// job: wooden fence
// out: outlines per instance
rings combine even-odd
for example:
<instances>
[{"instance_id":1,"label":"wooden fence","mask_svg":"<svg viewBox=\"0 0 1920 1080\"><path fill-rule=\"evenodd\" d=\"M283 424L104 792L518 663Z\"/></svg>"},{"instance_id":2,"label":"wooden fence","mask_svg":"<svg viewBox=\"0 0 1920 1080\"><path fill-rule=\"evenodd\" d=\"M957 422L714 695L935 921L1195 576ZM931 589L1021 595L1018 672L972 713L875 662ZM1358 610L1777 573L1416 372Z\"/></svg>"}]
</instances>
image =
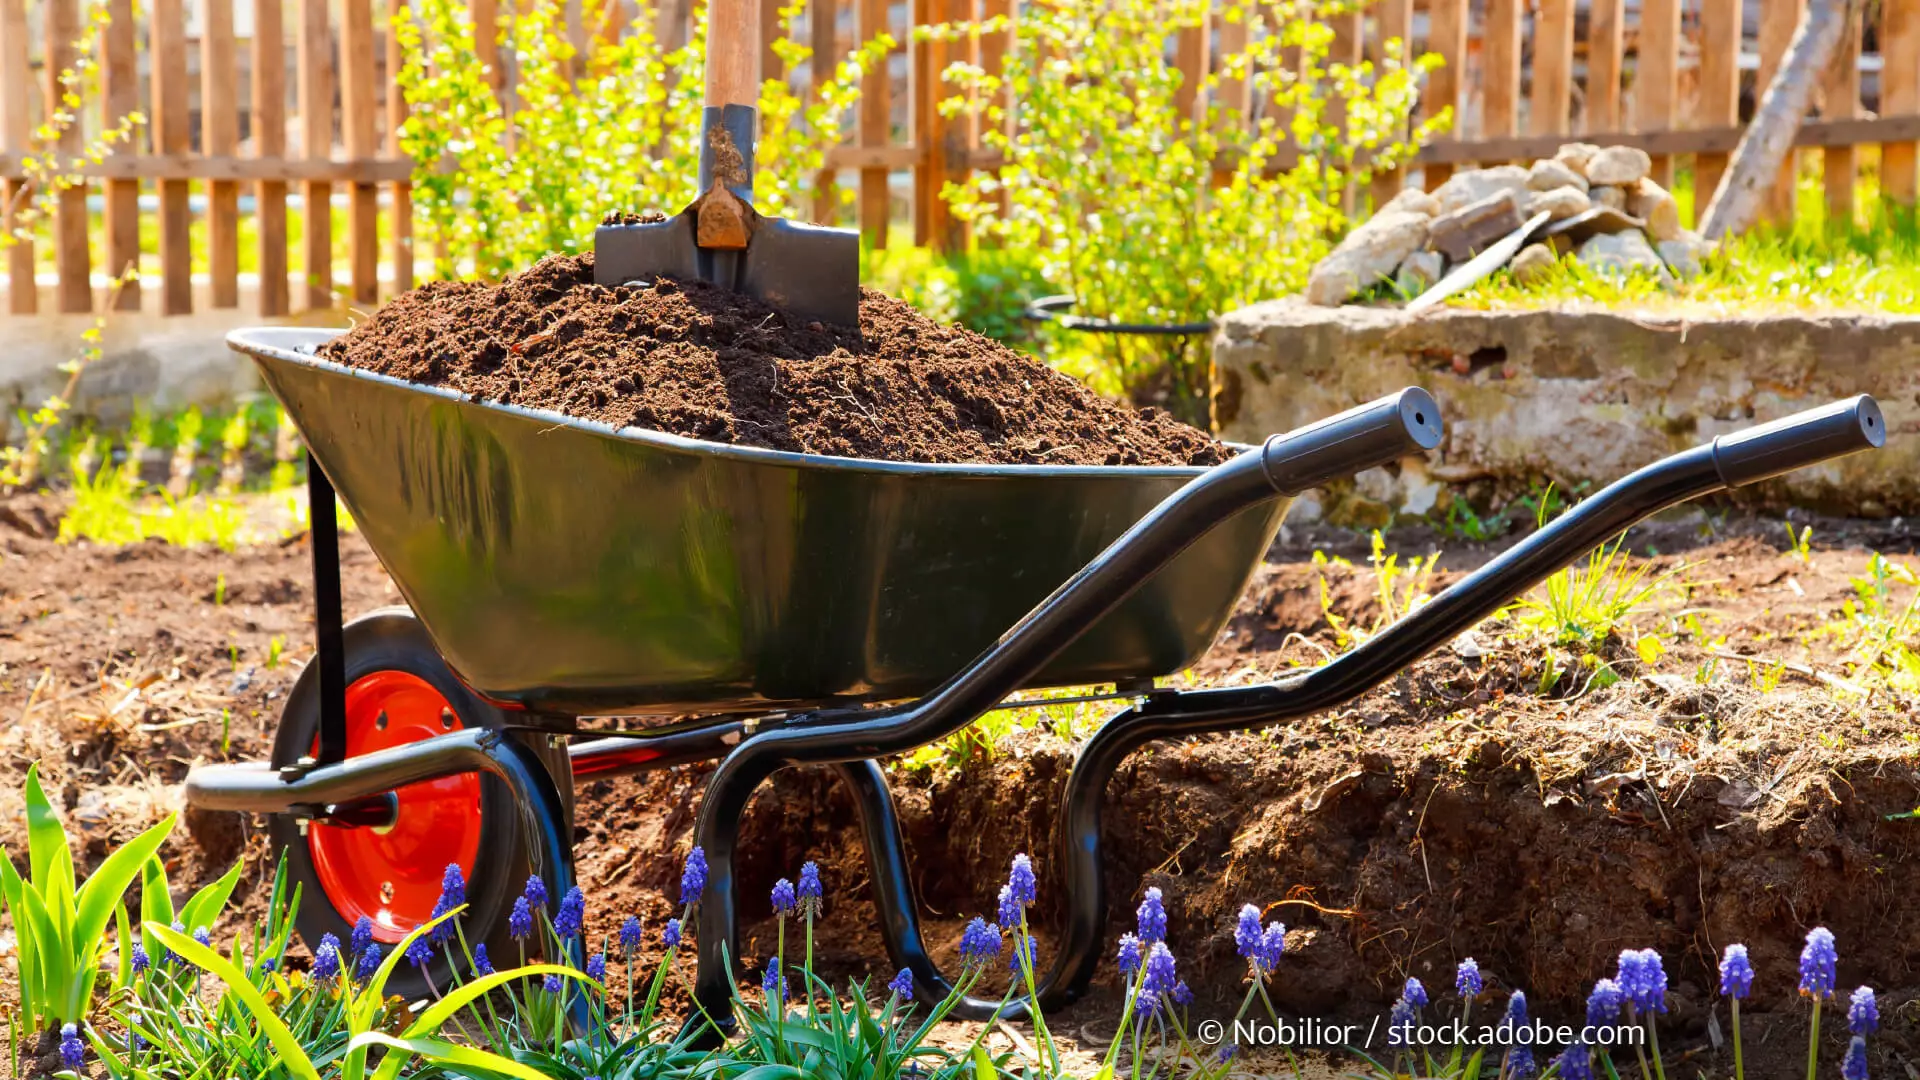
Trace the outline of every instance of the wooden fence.
<instances>
[{"instance_id":1,"label":"wooden fence","mask_svg":"<svg viewBox=\"0 0 1920 1080\"><path fill-rule=\"evenodd\" d=\"M261 316L348 303L365 308L414 284L409 161L398 152L394 135L407 107L392 83L400 59L382 11L370 0L146 0L137 19L132 0L97 0L112 17L98 44L104 93L82 126L95 133L136 108L150 117L131 145L82 170L88 182L60 194L51 214L51 297L36 287L34 245L14 244L6 262L10 312L90 312L110 295L103 283L140 258L142 213L156 220L159 271L111 296L115 307L151 307L167 314L241 305L242 194L250 197L256 274L247 277ZM1380 56L1388 39L1406 39L1446 60L1425 86L1422 109L1455 108L1456 131L1422 151L1417 165L1430 188L1462 165L1545 156L1567 138L1639 145L1655 156L1657 178L1671 184L1677 159L1691 157L1703 206L1740 134L1740 117L1783 54L1804 0L1379 0L1363 12L1334 17L1335 61ZM885 244L888 222L905 213L917 242L951 247L965 237L936 194L943 183L994 163L967 122L939 115L937 73L958 59L996 66L1008 43L1001 37L969 42L915 42L868 76L844 143L830 154L815 215L841 215L830 186L846 177L859 185L851 216L874 243ZM1856 27L1827 81L1820 116L1803 127L1797 143L1823 154L1830 211L1852 214L1859 147L1879 144L1882 191L1913 204L1920 125L1920 0L1876 0L1874 25ZM21 185L21 157L81 34L80 0L0 0L0 173L11 201ZM800 20L814 53L812 79L825 78L837 56L884 29L907 42L909 26L1011 13L1014 0L824 0ZM1216 18L1212 33L1182 33L1173 52L1193 86L1221 53L1244 47L1246 26ZM585 13L574 0L567 24L576 37L638 17L624 0ZM685 33L689 0L664 0L646 15L669 42ZM782 0L762 0L766 71L779 73L772 47ZM345 205L347 266L335 266L331 213L337 194ZM492 39L501 0L468 0L477 31ZM289 209L299 215L298 276L290 249ZM1255 107L1243 82L1225 89L1241 110ZM1771 212L1792 214L1784 185ZM75 151L86 137L75 127L65 146ZM1376 196L1405 182L1382 177Z\"/></svg>"}]
</instances>

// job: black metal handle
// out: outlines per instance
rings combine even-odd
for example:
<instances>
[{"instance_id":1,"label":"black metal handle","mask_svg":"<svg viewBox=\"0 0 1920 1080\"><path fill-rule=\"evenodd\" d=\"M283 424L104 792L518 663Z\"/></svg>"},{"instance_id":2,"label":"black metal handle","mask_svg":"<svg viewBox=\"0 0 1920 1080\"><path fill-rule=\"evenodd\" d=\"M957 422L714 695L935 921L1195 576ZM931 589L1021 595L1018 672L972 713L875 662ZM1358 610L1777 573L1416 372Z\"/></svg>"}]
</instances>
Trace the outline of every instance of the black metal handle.
<instances>
[{"instance_id":1,"label":"black metal handle","mask_svg":"<svg viewBox=\"0 0 1920 1080\"><path fill-rule=\"evenodd\" d=\"M1715 439L1711 450L1720 477L1727 487L1737 487L1768 479L1817 463L1884 445L1886 434L1885 420L1874 398L1865 394L1808 410Z\"/></svg>"},{"instance_id":2,"label":"black metal handle","mask_svg":"<svg viewBox=\"0 0 1920 1080\"><path fill-rule=\"evenodd\" d=\"M1329 481L1438 447L1444 433L1438 404L1428 392L1418 386L1408 388L1290 433L1269 438L1261 450L1262 466L1275 491L1285 495L1297 495Z\"/></svg>"}]
</instances>

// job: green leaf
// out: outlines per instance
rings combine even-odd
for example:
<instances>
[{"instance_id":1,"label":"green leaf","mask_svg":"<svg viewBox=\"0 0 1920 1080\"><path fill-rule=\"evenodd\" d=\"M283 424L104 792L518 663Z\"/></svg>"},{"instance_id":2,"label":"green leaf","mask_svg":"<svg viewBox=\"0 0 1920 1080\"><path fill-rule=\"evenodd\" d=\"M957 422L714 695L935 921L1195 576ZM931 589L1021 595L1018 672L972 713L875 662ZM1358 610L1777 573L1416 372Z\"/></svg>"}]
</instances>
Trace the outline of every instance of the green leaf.
<instances>
[{"instance_id":1,"label":"green leaf","mask_svg":"<svg viewBox=\"0 0 1920 1080\"><path fill-rule=\"evenodd\" d=\"M156 922L147 922L142 931L151 939L156 939L184 958L221 979L230 993L243 1004L280 1055L281 1062L300 1080L320 1080L318 1072L297 1039L259 992L238 968L210 948L201 945L188 936Z\"/></svg>"},{"instance_id":2,"label":"green leaf","mask_svg":"<svg viewBox=\"0 0 1920 1080\"><path fill-rule=\"evenodd\" d=\"M150 857L142 868L142 884L141 919L143 923L154 922L170 927L175 920L175 914L170 895L170 888L164 866L157 857Z\"/></svg>"},{"instance_id":3,"label":"green leaf","mask_svg":"<svg viewBox=\"0 0 1920 1080\"><path fill-rule=\"evenodd\" d=\"M178 919L191 931L203 927L211 928L224 908L236 886L243 868L243 861L237 860L228 872L215 882L203 887L181 909Z\"/></svg>"},{"instance_id":4,"label":"green leaf","mask_svg":"<svg viewBox=\"0 0 1920 1080\"><path fill-rule=\"evenodd\" d=\"M38 776L38 761L29 766L25 785L25 799L28 821L31 884L50 909L57 906L64 909L70 904L74 888L71 856L64 827L43 789Z\"/></svg>"},{"instance_id":5,"label":"green leaf","mask_svg":"<svg viewBox=\"0 0 1920 1080\"><path fill-rule=\"evenodd\" d=\"M28 886L21 893L28 924L36 940L36 951L41 982L37 998L42 1014L56 1021L77 1021L81 1017L67 1014L72 977L70 953L38 893Z\"/></svg>"},{"instance_id":6,"label":"green leaf","mask_svg":"<svg viewBox=\"0 0 1920 1080\"><path fill-rule=\"evenodd\" d=\"M531 964L512 970L499 972L465 983L419 1014L403 1033L409 1037L423 1036L438 1030L457 1013L496 988L514 980L552 974L597 986L582 973L571 968L552 964Z\"/></svg>"},{"instance_id":7,"label":"green leaf","mask_svg":"<svg viewBox=\"0 0 1920 1080\"><path fill-rule=\"evenodd\" d=\"M479 1069L520 1080L550 1080L548 1074L507 1057L438 1039L423 1037L394 1037L378 1031L369 1031L355 1036L349 1045L353 1049L362 1051L371 1046L383 1046L395 1052L387 1054L376 1076L376 1080L393 1080L411 1055L418 1055L433 1063L449 1065L465 1069Z\"/></svg>"},{"instance_id":8,"label":"green leaf","mask_svg":"<svg viewBox=\"0 0 1920 1080\"><path fill-rule=\"evenodd\" d=\"M114 987L119 988L128 986L132 980L131 964L132 940L129 922L124 905L116 904L114 910L118 962Z\"/></svg>"},{"instance_id":9,"label":"green leaf","mask_svg":"<svg viewBox=\"0 0 1920 1080\"><path fill-rule=\"evenodd\" d=\"M972 1056L975 1076L975 1080L996 1080L997 1072L983 1043L975 1042Z\"/></svg>"},{"instance_id":10,"label":"green leaf","mask_svg":"<svg viewBox=\"0 0 1920 1080\"><path fill-rule=\"evenodd\" d=\"M80 892L75 928L76 962L83 962L97 955L108 919L121 907L121 901L134 876L149 861L170 833L176 821L175 815L170 815L112 853L90 877Z\"/></svg>"},{"instance_id":11,"label":"green leaf","mask_svg":"<svg viewBox=\"0 0 1920 1080\"><path fill-rule=\"evenodd\" d=\"M41 984L36 937L25 913L24 893L30 888L18 876L4 847L0 845L0 890L13 917L17 940L21 1014L30 1030L37 1011L36 1006Z\"/></svg>"}]
</instances>

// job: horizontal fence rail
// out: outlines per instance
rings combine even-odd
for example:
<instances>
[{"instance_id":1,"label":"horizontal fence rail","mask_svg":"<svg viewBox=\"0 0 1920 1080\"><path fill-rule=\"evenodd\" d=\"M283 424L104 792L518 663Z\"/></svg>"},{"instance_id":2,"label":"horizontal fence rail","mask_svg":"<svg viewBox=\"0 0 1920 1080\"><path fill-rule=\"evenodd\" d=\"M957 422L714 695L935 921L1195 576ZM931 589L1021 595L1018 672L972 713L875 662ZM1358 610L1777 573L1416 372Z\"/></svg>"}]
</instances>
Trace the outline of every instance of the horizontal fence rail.
<instances>
[{"instance_id":1,"label":"horizontal fence rail","mask_svg":"<svg viewBox=\"0 0 1920 1080\"><path fill-rule=\"evenodd\" d=\"M412 161L400 153L396 135L407 109L394 80L402 59L388 23L401 0L146 0L95 0L110 18L95 45L100 88L59 145L71 154L136 110L148 119L123 146L75 170L82 181L52 200L42 243L16 242L4 260L9 312L85 313L111 306L173 314L242 306L241 244L252 247L249 307L264 317L350 305L364 309L413 286ZM1697 207L1703 208L1798 23L1801 0L1377 0L1362 11L1331 15L1334 63L1382 58L1395 38L1443 59L1422 88L1422 115L1453 109L1454 129L1421 150L1414 163L1429 189L1463 166L1549 156L1568 139L1643 147L1654 159L1655 179L1671 187L1680 163L1691 160ZM965 243L965 232L937 195L944 184L1000 164L968 119L942 116L940 72L957 61L996 67L1010 45L1006 33L914 42L911 27L1018 14L1016 0L819 0L789 27L779 18L783 0L762 0L763 65L768 76L818 84L854 45L886 30L905 45L870 73L819 178L813 216L857 225L878 246L896 221L911 222L913 240L943 248ZM1879 0L1824 79L1818 116L1801 126L1795 145L1823 157L1828 213L1852 216L1861 148L1878 146L1881 193L1909 206L1920 192L1920 0ZM21 204L27 156L85 26L82 0L0 0L0 175L9 207ZM642 20L668 43L685 40L692 12L687 0L638 11L631 0L573 0L566 25L582 47L589 31L617 36ZM1214 15L1213 33L1181 32L1171 50L1190 87L1198 87L1226 53L1243 47L1247 28ZM807 72L783 72L772 43L792 31L814 50ZM1793 213L1790 160L1768 204L1769 221L1787 222ZM468 0L473 23L483 34L499 24L499 0ZM345 264L335 265L334 208L345 211ZM109 286L127 267L142 265L142 223L150 235L143 277ZM1375 180L1376 200L1405 184L1405 170ZM1255 107L1244 83L1220 91Z\"/></svg>"}]
</instances>

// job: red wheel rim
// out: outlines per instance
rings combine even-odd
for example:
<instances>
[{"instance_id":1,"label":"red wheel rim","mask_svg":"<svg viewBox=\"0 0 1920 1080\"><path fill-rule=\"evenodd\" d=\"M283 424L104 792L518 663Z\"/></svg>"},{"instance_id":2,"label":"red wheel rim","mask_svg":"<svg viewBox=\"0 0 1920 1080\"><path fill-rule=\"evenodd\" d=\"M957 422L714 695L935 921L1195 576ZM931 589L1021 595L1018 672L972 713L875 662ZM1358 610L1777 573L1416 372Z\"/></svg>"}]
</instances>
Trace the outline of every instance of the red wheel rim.
<instances>
[{"instance_id":1,"label":"red wheel rim","mask_svg":"<svg viewBox=\"0 0 1920 1080\"><path fill-rule=\"evenodd\" d=\"M339 915L350 924L369 916L377 940L393 944L429 918L440 891L446 865L456 863L471 880L481 838L481 782L477 774L467 773L397 788L398 814L392 828L346 828L315 823L309 828L308 843L318 882ZM353 757L435 736L464 726L443 695L424 679L400 671L379 671L355 680L346 692L347 756Z\"/></svg>"}]
</instances>

